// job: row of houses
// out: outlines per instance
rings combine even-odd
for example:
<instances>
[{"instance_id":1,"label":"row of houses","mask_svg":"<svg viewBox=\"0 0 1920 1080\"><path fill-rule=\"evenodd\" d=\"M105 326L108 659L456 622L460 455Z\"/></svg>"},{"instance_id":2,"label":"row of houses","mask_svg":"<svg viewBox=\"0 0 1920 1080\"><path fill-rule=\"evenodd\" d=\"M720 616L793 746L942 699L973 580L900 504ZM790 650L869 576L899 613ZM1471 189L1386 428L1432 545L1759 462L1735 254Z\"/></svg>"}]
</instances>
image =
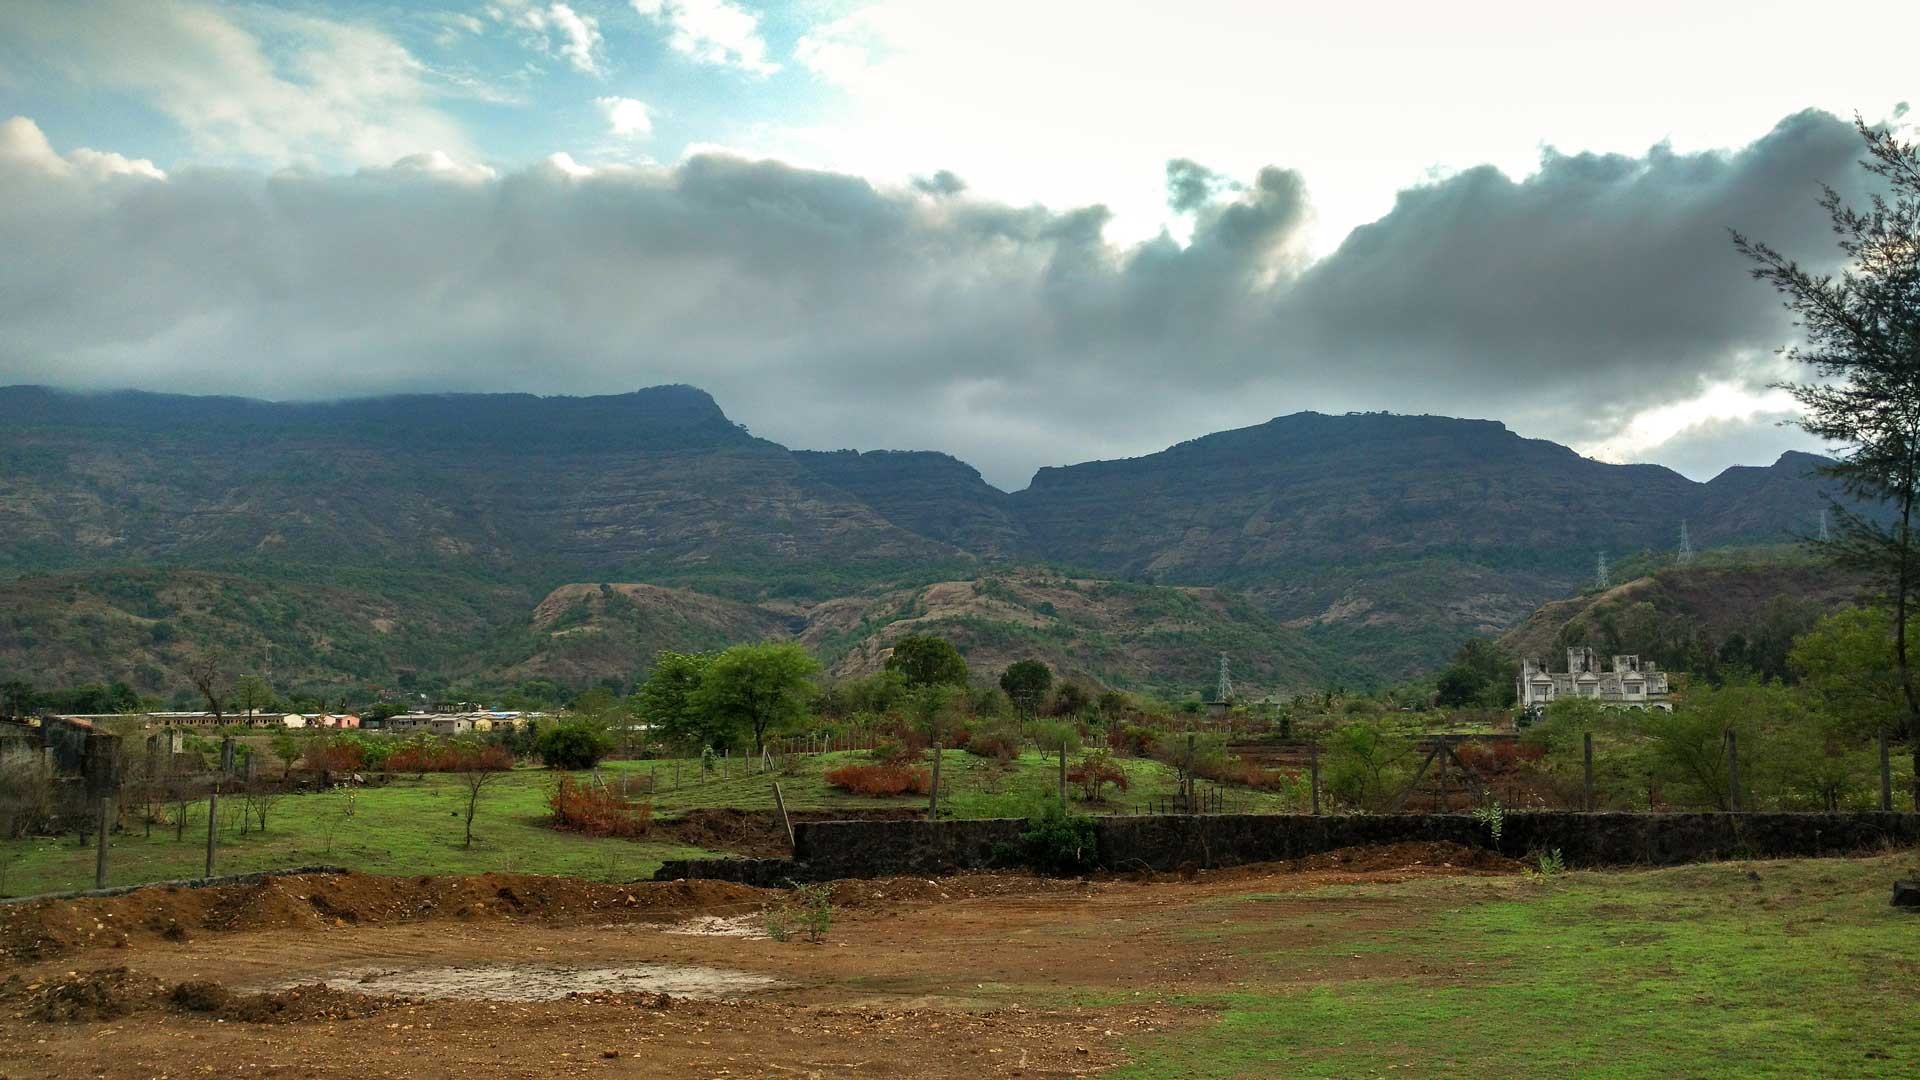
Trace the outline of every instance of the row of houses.
<instances>
[{"instance_id":1,"label":"row of houses","mask_svg":"<svg viewBox=\"0 0 1920 1080\"><path fill-rule=\"evenodd\" d=\"M220 714L204 711L149 712L137 715L143 727L175 729L235 725L288 730L356 730L453 735L520 728L545 714L502 710L477 710L460 712L420 712L401 714L383 719L340 713L286 713ZM124 719L118 715L66 715L58 719L81 724Z\"/></svg>"},{"instance_id":2,"label":"row of houses","mask_svg":"<svg viewBox=\"0 0 1920 1080\"><path fill-rule=\"evenodd\" d=\"M517 729L535 721L544 714L513 711L472 711L456 713L410 713L397 715L383 720L369 719L363 725L364 729L401 733L422 732L440 735L455 735Z\"/></svg>"}]
</instances>

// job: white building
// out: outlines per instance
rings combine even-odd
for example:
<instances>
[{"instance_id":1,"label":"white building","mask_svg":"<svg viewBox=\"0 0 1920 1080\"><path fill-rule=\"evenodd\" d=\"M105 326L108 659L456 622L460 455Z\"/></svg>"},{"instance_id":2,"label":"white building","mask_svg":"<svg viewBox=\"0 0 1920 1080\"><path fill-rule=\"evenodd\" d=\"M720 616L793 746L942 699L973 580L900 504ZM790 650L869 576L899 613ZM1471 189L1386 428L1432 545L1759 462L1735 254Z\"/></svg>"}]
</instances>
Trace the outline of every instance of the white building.
<instances>
[{"instance_id":1,"label":"white building","mask_svg":"<svg viewBox=\"0 0 1920 1080\"><path fill-rule=\"evenodd\" d=\"M1596 699L1603 705L1628 708L1672 710L1667 675L1651 662L1642 661L1637 655L1622 655L1611 657L1611 670L1603 670L1592 647L1568 648L1567 672L1551 672L1545 660L1524 659L1516 685L1519 702L1524 711L1538 712L1555 700L1570 697Z\"/></svg>"}]
</instances>

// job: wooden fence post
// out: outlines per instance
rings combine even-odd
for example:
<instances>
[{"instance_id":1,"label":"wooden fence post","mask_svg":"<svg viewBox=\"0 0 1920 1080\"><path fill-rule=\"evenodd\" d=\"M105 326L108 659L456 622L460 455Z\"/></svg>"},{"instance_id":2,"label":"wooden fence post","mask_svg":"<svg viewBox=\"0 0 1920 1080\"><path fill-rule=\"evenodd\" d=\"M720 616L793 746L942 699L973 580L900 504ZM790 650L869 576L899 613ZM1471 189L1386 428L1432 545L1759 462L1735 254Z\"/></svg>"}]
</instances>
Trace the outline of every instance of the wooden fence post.
<instances>
[{"instance_id":1,"label":"wooden fence post","mask_svg":"<svg viewBox=\"0 0 1920 1080\"><path fill-rule=\"evenodd\" d=\"M1884 812L1893 810L1889 746L1886 730L1882 728L1878 733L1877 738L1881 786L1881 808Z\"/></svg>"},{"instance_id":2,"label":"wooden fence post","mask_svg":"<svg viewBox=\"0 0 1920 1080\"><path fill-rule=\"evenodd\" d=\"M942 746L937 742L932 745L933 760L930 785L928 818L933 821L937 816L939 797L942 756Z\"/></svg>"},{"instance_id":3,"label":"wooden fence post","mask_svg":"<svg viewBox=\"0 0 1920 1080\"><path fill-rule=\"evenodd\" d=\"M1591 813L1595 808L1595 798L1593 744L1591 731L1583 734L1584 781L1583 790L1583 809Z\"/></svg>"},{"instance_id":4,"label":"wooden fence post","mask_svg":"<svg viewBox=\"0 0 1920 1080\"><path fill-rule=\"evenodd\" d=\"M1726 751L1728 762L1730 786L1729 801L1732 811L1738 813L1742 811L1740 792L1739 760L1736 733L1730 728L1726 733Z\"/></svg>"},{"instance_id":5,"label":"wooden fence post","mask_svg":"<svg viewBox=\"0 0 1920 1080\"><path fill-rule=\"evenodd\" d=\"M1310 768L1312 807L1312 814L1317 817L1321 814L1320 770L1317 734L1310 741Z\"/></svg>"},{"instance_id":6,"label":"wooden fence post","mask_svg":"<svg viewBox=\"0 0 1920 1080\"><path fill-rule=\"evenodd\" d=\"M209 813L206 840L204 877L210 878L214 875L217 827L217 810L218 790L209 793Z\"/></svg>"},{"instance_id":7,"label":"wooden fence post","mask_svg":"<svg viewBox=\"0 0 1920 1080\"><path fill-rule=\"evenodd\" d=\"M784 803L784 798L779 784L776 780L772 786L775 799L789 842L790 850L794 849L796 845L793 826Z\"/></svg>"},{"instance_id":8,"label":"wooden fence post","mask_svg":"<svg viewBox=\"0 0 1920 1080\"><path fill-rule=\"evenodd\" d=\"M109 848L109 838L113 817L113 800L111 796L102 796L98 801L98 830L95 875L95 889L104 889L107 883Z\"/></svg>"}]
</instances>

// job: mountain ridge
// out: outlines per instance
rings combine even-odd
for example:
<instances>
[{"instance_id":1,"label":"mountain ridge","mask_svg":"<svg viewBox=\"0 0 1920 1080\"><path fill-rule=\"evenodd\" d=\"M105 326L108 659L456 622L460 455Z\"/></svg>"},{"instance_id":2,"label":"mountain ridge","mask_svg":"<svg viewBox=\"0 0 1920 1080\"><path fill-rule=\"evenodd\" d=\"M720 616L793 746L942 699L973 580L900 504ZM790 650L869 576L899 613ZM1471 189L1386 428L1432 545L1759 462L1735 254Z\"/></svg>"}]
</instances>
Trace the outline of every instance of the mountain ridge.
<instances>
[{"instance_id":1,"label":"mountain ridge","mask_svg":"<svg viewBox=\"0 0 1920 1080\"><path fill-rule=\"evenodd\" d=\"M1149 455L1042 468L1020 492L995 489L971 465L940 451L801 451L752 436L701 389L680 384L596 397L474 394L408 395L318 403L0 387L0 574L17 577L163 566L319 583L352 572L427 573L506 586L531 603L567 582L647 583L750 604L823 601L984 577L1020 563L1056 567L1080 578L1241 592L1279 636L1302 634L1377 678L1401 678L1432 667L1466 634L1500 634L1589 579L1598 555L1671 550L1685 521L1697 546L1774 542L1811 530L1823 501L1838 494L1812 455L1785 453L1771 466L1738 466L1702 483L1660 466L1598 463L1554 442L1515 435L1502 422L1423 415L1298 413L1185 441Z\"/></svg>"}]
</instances>

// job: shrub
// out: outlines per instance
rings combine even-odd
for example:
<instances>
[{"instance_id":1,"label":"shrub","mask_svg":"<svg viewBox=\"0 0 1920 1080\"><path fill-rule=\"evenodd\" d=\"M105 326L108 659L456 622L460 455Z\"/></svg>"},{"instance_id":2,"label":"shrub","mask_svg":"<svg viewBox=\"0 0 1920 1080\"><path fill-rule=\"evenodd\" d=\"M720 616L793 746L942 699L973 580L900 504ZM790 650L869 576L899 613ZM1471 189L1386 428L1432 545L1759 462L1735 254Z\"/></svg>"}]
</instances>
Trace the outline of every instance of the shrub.
<instances>
[{"instance_id":1,"label":"shrub","mask_svg":"<svg viewBox=\"0 0 1920 1080\"><path fill-rule=\"evenodd\" d=\"M357 771L367 767L366 754L361 744L356 740L343 737L322 737L308 742L302 755L302 762L306 768L324 773L344 773Z\"/></svg>"},{"instance_id":2,"label":"shrub","mask_svg":"<svg viewBox=\"0 0 1920 1080\"><path fill-rule=\"evenodd\" d=\"M1001 727L974 732L965 744L966 752L973 755L1003 761L1012 761L1020 755L1022 741L1018 733Z\"/></svg>"},{"instance_id":3,"label":"shrub","mask_svg":"<svg viewBox=\"0 0 1920 1080\"><path fill-rule=\"evenodd\" d=\"M650 830L652 819L652 802L632 803L592 784L577 782L572 776L562 775L548 796L548 805L555 823L560 827L595 836L633 837L646 835Z\"/></svg>"},{"instance_id":4,"label":"shrub","mask_svg":"<svg viewBox=\"0 0 1920 1080\"><path fill-rule=\"evenodd\" d=\"M786 898L766 912L765 925L772 940L784 942L797 930L804 934L809 942L819 943L824 940L831 924L833 911L830 896L830 887L823 883L800 885L788 882L794 886Z\"/></svg>"},{"instance_id":5,"label":"shrub","mask_svg":"<svg viewBox=\"0 0 1920 1080\"><path fill-rule=\"evenodd\" d=\"M907 794L928 794L932 788L930 770L899 765L868 765L850 764L827 771L823 778L827 784L856 795L879 797Z\"/></svg>"},{"instance_id":6,"label":"shrub","mask_svg":"<svg viewBox=\"0 0 1920 1080\"><path fill-rule=\"evenodd\" d=\"M1081 788L1083 798L1090 802L1099 800L1102 787L1110 784L1122 792L1128 790L1130 782L1127 772L1113 760L1106 751L1094 751L1070 767L1067 772L1067 780Z\"/></svg>"},{"instance_id":7,"label":"shrub","mask_svg":"<svg viewBox=\"0 0 1920 1080\"><path fill-rule=\"evenodd\" d=\"M1150 727L1132 724L1108 728L1106 739L1109 749L1116 753L1143 758L1153 756L1159 741L1159 732Z\"/></svg>"},{"instance_id":8,"label":"shrub","mask_svg":"<svg viewBox=\"0 0 1920 1080\"><path fill-rule=\"evenodd\" d=\"M653 803L631 803L602 788L576 781L572 776L562 776L547 796L547 809L553 812L553 823L592 836L645 836L653 826Z\"/></svg>"},{"instance_id":9,"label":"shrub","mask_svg":"<svg viewBox=\"0 0 1920 1080\"><path fill-rule=\"evenodd\" d=\"M1504 776L1518 772L1539 762L1547 752L1547 745L1507 740L1489 742L1467 742L1456 746L1455 751L1461 762L1476 773L1484 777Z\"/></svg>"},{"instance_id":10,"label":"shrub","mask_svg":"<svg viewBox=\"0 0 1920 1080\"><path fill-rule=\"evenodd\" d=\"M868 755L875 761L885 765L896 766L919 760L928 745L923 738L916 747L907 741L891 738L878 740Z\"/></svg>"},{"instance_id":11,"label":"shrub","mask_svg":"<svg viewBox=\"0 0 1920 1080\"><path fill-rule=\"evenodd\" d=\"M1026 864L1043 873L1058 874L1074 874L1093 868L1097 863L1097 828L1091 817L1067 814L1055 804L1029 820L1028 827L1021 835L1021 853Z\"/></svg>"},{"instance_id":12,"label":"shrub","mask_svg":"<svg viewBox=\"0 0 1920 1080\"><path fill-rule=\"evenodd\" d=\"M597 727L578 721L573 721L554 726L541 733L536 743L537 751L547 768L573 770L588 769L597 765L612 750L611 741Z\"/></svg>"},{"instance_id":13,"label":"shrub","mask_svg":"<svg viewBox=\"0 0 1920 1080\"><path fill-rule=\"evenodd\" d=\"M501 746L464 742L421 740L403 745L387 756L385 764L388 771L422 774L430 772L442 773L511 770L515 761L511 754Z\"/></svg>"}]
</instances>

